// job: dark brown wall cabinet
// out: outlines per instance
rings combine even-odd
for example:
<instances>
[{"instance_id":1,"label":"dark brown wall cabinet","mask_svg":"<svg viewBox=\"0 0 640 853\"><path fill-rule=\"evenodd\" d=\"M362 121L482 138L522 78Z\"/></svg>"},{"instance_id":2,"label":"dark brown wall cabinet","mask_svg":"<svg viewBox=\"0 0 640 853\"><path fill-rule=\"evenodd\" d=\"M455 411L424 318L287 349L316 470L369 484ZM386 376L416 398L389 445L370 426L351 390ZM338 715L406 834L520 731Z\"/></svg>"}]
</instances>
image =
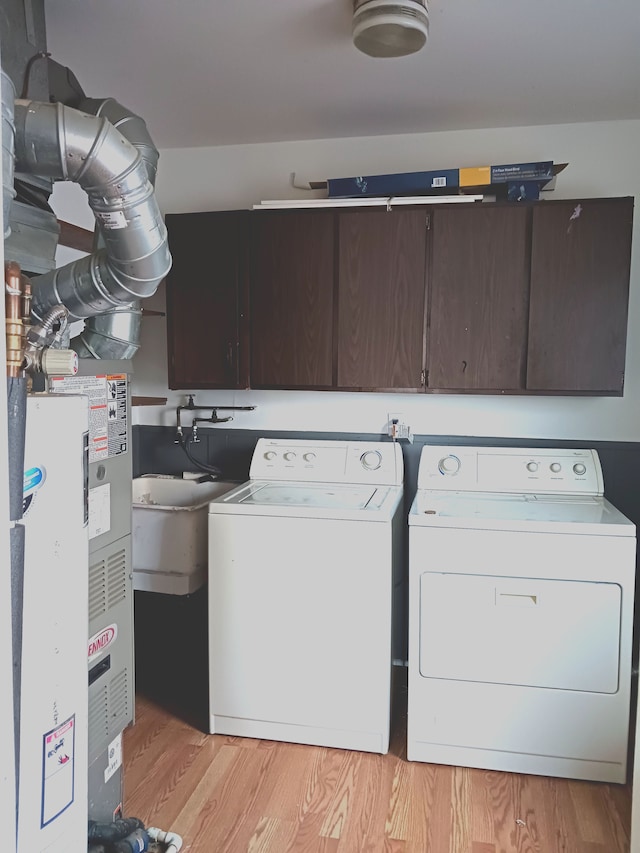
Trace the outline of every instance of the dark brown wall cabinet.
<instances>
[{"instance_id":1,"label":"dark brown wall cabinet","mask_svg":"<svg viewBox=\"0 0 640 853\"><path fill-rule=\"evenodd\" d=\"M166 222L173 263L166 282L167 296L168 372L170 389L248 388L248 342L245 330L246 318L246 276L245 272L246 240L249 215L247 211L232 211L167 215Z\"/></svg>"},{"instance_id":2,"label":"dark brown wall cabinet","mask_svg":"<svg viewBox=\"0 0 640 853\"><path fill-rule=\"evenodd\" d=\"M275 211L253 215L251 225L251 282L250 291L251 313L251 386L259 388L330 388L332 384L334 287L334 224L332 211Z\"/></svg>"},{"instance_id":3,"label":"dark brown wall cabinet","mask_svg":"<svg viewBox=\"0 0 640 853\"><path fill-rule=\"evenodd\" d=\"M424 210L383 210L358 209L345 211L263 211L255 214L252 223L250 294L251 310L251 386L260 388L369 389L417 390L421 386L424 329L426 218Z\"/></svg>"},{"instance_id":4,"label":"dark brown wall cabinet","mask_svg":"<svg viewBox=\"0 0 640 853\"><path fill-rule=\"evenodd\" d=\"M599 394L623 394L633 206L631 198L543 203L533 208L527 388L533 391L568 391Z\"/></svg>"},{"instance_id":5,"label":"dark brown wall cabinet","mask_svg":"<svg viewBox=\"0 0 640 853\"><path fill-rule=\"evenodd\" d=\"M434 210L431 238L430 301L427 359L427 387L436 390L479 390L494 391L523 389L525 380L528 291L528 230L529 212L526 208L478 204L472 207L455 205Z\"/></svg>"},{"instance_id":6,"label":"dark brown wall cabinet","mask_svg":"<svg viewBox=\"0 0 640 853\"><path fill-rule=\"evenodd\" d=\"M372 389L415 390L421 387L424 354L426 215L424 210L393 210L362 209L337 213L338 303L336 330L337 376L335 386L345 389Z\"/></svg>"},{"instance_id":7,"label":"dark brown wall cabinet","mask_svg":"<svg viewBox=\"0 0 640 853\"><path fill-rule=\"evenodd\" d=\"M527 203L470 203L384 209L367 208L242 212L167 217L174 267L170 277L168 303L170 366L170 388L242 387L247 381L243 369L251 340L250 385L257 388L620 395L623 388L633 208L632 198ZM248 336L243 324L246 260L251 320Z\"/></svg>"}]
</instances>

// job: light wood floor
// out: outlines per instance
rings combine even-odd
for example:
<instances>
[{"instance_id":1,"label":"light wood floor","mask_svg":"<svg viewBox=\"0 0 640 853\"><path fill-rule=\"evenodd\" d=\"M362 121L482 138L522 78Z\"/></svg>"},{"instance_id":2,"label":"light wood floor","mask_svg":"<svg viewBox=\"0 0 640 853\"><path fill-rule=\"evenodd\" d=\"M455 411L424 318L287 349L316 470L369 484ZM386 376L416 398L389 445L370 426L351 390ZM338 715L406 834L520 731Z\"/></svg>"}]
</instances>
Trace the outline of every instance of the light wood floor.
<instances>
[{"instance_id":1,"label":"light wood floor","mask_svg":"<svg viewBox=\"0 0 640 853\"><path fill-rule=\"evenodd\" d=\"M401 712L394 727L391 751L387 756L250 739L207 735L148 698L137 695L137 723L124 734L125 814L182 835L185 853L629 853L630 787L406 762Z\"/></svg>"}]
</instances>

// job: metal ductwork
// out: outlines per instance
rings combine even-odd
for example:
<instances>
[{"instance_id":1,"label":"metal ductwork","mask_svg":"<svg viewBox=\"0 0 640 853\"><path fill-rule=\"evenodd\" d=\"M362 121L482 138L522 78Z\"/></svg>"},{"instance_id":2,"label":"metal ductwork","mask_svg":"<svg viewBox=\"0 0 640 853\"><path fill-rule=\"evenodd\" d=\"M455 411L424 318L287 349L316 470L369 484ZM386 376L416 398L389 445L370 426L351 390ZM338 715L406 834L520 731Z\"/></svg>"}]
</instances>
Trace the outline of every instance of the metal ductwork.
<instances>
[{"instance_id":1,"label":"metal ductwork","mask_svg":"<svg viewBox=\"0 0 640 853\"><path fill-rule=\"evenodd\" d=\"M81 111L92 115L105 117L138 151L147 169L147 174L150 182L154 187L159 153L150 136L145 123L143 119L120 104L112 98L100 99L85 98L79 104L77 108Z\"/></svg>"},{"instance_id":2,"label":"metal ductwork","mask_svg":"<svg viewBox=\"0 0 640 853\"><path fill-rule=\"evenodd\" d=\"M139 348L142 311L138 299L129 306L119 306L104 313L86 320L83 332L71 341L71 345L82 358L131 359ZM152 140L143 119L111 98L103 99L83 98L78 105L77 109L92 115L105 117L138 151L147 170L147 175L151 185L155 187L155 182L159 153ZM104 244L99 230L96 249Z\"/></svg>"},{"instance_id":3,"label":"metal ductwork","mask_svg":"<svg viewBox=\"0 0 640 853\"><path fill-rule=\"evenodd\" d=\"M109 358L117 357L111 347L132 344L113 333L135 300L153 295L171 266L166 230L154 194L150 176L154 175L157 152L150 141L143 121L112 101L97 102L103 112L113 111L113 117L132 138L130 142L105 115L93 115L59 104L17 100L15 104L15 170L59 180L69 180L79 183L87 193L90 206L97 220L104 248L87 257L33 279L32 314L40 321L54 305L62 304L67 308L71 319L87 319L115 309L115 319L96 331L86 350L95 357L105 345L95 345L96 337L105 340ZM132 306L133 315L139 314L139 307Z\"/></svg>"}]
</instances>

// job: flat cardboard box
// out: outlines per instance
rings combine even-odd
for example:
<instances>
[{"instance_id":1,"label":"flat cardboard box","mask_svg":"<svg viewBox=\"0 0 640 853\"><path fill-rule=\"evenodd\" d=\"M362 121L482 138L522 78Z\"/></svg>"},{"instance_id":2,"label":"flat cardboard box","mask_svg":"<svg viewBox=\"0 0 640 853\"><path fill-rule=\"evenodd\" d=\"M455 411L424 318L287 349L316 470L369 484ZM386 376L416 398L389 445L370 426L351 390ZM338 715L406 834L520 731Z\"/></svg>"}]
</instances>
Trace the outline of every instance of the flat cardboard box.
<instances>
[{"instance_id":1,"label":"flat cardboard box","mask_svg":"<svg viewBox=\"0 0 640 853\"><path fill-rule=\"evenodd\" d=\"M329 198L350 198L372 196L377 197L420 194L433 195L450 193L453 188L460 193L490 191L501 197L509 197L523 187L526 199L535 196L535 186L540 190L565 168L567 164L554 164L552 160L533 163L512 164L419 172L328 179L327 184Z\"/></svg>"}]
</instances>

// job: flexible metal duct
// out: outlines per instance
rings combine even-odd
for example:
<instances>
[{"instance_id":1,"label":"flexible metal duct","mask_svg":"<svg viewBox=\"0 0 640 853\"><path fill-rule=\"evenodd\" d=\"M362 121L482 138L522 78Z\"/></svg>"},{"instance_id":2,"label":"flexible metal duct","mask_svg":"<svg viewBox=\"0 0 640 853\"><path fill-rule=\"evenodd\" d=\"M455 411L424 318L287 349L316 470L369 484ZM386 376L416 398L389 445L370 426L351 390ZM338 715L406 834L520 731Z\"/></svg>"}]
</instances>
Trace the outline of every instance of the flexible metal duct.
<instances>
[{"instance_id":1,"label":"flexible metal duct","mask_svg":"<svg viewBox=\"0 0 640 853\"><path fill-rule=\"evenodd\" d=\"M72 340L71 345L82 358L132 359L139 348L142 312L139 301L137 300L129 306L120 306L95 317L86 320L83 332ZM146 167L149 181L154 186L159 155L143 119L113 99L96 99L84 98L78 105L78 109L91 115L104 116L138 151ZM105 243L96 243L96 248Z\"/></svg>"},{"instance_id":2,"label":"flexible metal duct","mask_svg":"<svg viewBox=\"0 0 640 853\"><path fill-rule=\"evenodd\" d=\"M148 176L148 168L137 150L106 117L91 115L64 105L18 100L15 104L16 139L15 143L16 169L56 180L69 180L79 183L87 193L90 206L99 224L105 247L91 255L33 279L32 315L41 320L51 307L61 303L68 309L71 319L83 319L98 315L118 306L130 306L134 300L152 295L171 267L166 231Z\"/></svg>"}]
</instances>

